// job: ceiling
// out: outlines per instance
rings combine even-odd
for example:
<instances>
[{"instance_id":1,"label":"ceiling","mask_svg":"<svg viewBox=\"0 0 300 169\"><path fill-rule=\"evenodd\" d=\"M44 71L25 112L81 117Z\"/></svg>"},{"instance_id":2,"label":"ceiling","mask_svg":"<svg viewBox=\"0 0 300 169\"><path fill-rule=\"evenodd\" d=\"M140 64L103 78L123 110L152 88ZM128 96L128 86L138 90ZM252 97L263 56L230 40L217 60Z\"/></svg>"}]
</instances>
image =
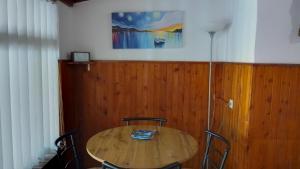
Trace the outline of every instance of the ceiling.
<instances>
[{"instance_id":1,"label":"ceiling","mask_svg":"<svg viewBox=\"0 0 300 169\"><path fill-rule=\"evenodd\" d=\"M76 3L84 1L88 1L86 0L60 0L60 1L69 6L72 6Z\"/></svg>"}]
</instances>

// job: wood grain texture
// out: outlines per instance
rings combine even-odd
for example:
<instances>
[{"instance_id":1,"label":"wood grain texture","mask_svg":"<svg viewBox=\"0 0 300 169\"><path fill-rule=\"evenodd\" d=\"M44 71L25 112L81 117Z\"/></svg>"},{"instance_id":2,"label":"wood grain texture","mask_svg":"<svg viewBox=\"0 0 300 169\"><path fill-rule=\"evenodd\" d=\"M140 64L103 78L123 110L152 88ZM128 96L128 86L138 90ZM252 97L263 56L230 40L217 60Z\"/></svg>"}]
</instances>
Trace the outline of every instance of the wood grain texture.
<instances>
[{"instance_id":1,"label":"wood grain texture","mask_svg":"<svg viewBox=\"0 0 300 169\"><path fill-rule=\"evenodd\" d=\"M85 147L89 138L100 131L123 125L120 118L127 117L141 117L145 116L160 117L166 118L168 122L166 126L178 129L186 132L192 135L199 142L199 153L191 160L184 165L193 168L199 168L204 150L205 136L203 132L206 128L207 124L208 67L208 63L186 62L170 62L114 61L96 61L91 67L91 72L86 71L85 65L68 65L67 62L61 61L62 83L64 108L65 130L67 131L75 128L79 130L79 151L83 155L82 159L86 167L96 166L97 162L90 157L86 152Z\"/></svg>"},{"instance_id":2,"label":"wood grain texture","mask_svg":"<svg viewBox=\"0 0 300 169\"><path fill-rule=\"evenodd\" d=\"M300 158L298 154L300 153L300 132L298 131L300 127L300 65L270 65L260 64L256 65L248 64L240 64L220 63L215 65L215 97L214 112L215 112L213 129L228 138L232 145L232 150L230 153L227 166L228 168L249 169L280 169L284 168L289 169L293 169L300 168ZM227 107L227 102L230 98L234 99L235 103L232 110Z\"/></svg>"},{"instance_id":3,"label":"wood grain texture","mask_svg":"<svg viewBox=\"0 0 300 169\"><path fill-rule=\"evenodd\" d=\"M250 116L249 111L250 107L252 83L252 78L253 66L249 64L218 63L214 65L214 97L213 124L212 129L218 133L230 140L231 146L231 150L228 159L227 164L227 168L246 169L248 158L247 154L248 136L249 120ZM229 109L227 105L229 99L234 99L234 109Z\"/></svg>"},{"instance_id":4,"label":"wood grain texture","mask_svg":"<svg viewBox=\"0 0 300 169\"><path fill-rule=\"evenodd\" d=\"M123 168L139 169L152 168L161 168L173 163L178 162L182 163L188 160L196 154L198 150L198 143L192 136L179 130L164 127L154 126L123 126L99 132L88 140L86 148L90 156L100 162L108 161L113 164ZM150 140L135 140L130 137L131 133L135 130L141 130L139 129L148 130L155 130L159 132Z\"/></svg>"},{"instance_id":5,"label":"wood grain texture","mask_svg":"<svg viewBox=\"0 0 300 169\"><path fill-rule=\"evenodd\" d=\"M300 134L299 130L300 126L300 65L255 65L253 75L253 87L250 112L249 139L249 169L253 168L274 169L296 169L300 168Z\"/></svg>"},{"instance_id":6,"label":"wood grain texture","mask_svg":"<svg viewBox=\"0 0 300 169\"><path fill-rule=\"evenodd\" d=\"M206 128L207 122L207 81L208 63L176 62L121 62L99 61L91 67L91 72L87 72L85 66L70 66L61 61L63 95L66 129L78 128L80 132L80 146L86 166L95 166L96 162L86 155L84 148L88 138L99 131L122 125L120 119L127 116L161 116L168 119L167 125L184 131L196 138L200 145L198 156L189 161L185 166L193 168L199 168L204 144L204 136L203 132ZM216 63L214 65L213 94L214 112L212 128L229 139L232 145L232 149L227 162L227 168L250 169L256 168L261 169L295 169L300 168L300 134L299 130L300 126L300 65L279 65L223 63ZM226 103L231 97L234 101L234 108L229 110Z\"/></svg>"}]
</instances>

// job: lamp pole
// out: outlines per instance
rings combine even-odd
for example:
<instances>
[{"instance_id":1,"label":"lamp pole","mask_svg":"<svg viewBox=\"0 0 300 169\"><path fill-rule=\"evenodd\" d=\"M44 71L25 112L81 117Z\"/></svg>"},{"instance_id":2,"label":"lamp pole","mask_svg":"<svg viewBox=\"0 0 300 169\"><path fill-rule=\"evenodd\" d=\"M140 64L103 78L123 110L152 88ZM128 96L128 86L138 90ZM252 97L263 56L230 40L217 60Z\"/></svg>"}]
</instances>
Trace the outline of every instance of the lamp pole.
<instances>
[{"instance_id":1,"label":"lamp pole","mask_svg":"<svg viewBox=\"0 0 300 169\"><path fill-rule=\"evenodd\" d=\"M213 51L213 44L214 36L216 32L214 31L210 31L208 32L210 36L210 51L209 68L209 76L208 83L209 81L208 88L208 130L210 130L211 126L210 127L211 115L211 91L212 75L212 67Z\"/></svg>"}]
</instances>

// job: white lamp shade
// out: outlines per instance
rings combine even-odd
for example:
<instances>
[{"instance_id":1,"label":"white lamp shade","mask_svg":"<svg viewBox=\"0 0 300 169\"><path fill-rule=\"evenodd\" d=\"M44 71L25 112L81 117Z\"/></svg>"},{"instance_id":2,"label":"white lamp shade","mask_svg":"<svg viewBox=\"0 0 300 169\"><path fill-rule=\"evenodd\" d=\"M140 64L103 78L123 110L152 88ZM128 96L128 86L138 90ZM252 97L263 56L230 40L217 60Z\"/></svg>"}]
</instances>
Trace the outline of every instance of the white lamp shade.
<instances>
[{"instance_id":1,"label":"white lamp shade","mask_svg":"<svg viewBox=\"0 0 300 169\"><path fill-rule=\"evenodd\" d=\"M207 22L201 26L201 29L207 32L218 32L223 30L228 26L230 25L230 22L225 20L221 21L213 21Z\"/></svg>"}]
</instances>

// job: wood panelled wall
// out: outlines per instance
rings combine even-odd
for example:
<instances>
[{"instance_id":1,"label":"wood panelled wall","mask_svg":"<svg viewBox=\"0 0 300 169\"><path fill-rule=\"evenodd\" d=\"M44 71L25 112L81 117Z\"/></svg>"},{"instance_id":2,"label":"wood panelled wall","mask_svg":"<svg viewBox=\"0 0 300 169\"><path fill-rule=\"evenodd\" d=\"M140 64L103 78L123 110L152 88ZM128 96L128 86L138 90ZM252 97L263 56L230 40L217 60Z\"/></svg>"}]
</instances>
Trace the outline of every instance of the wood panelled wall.
<instances>
[{"instance_id":1,"label":"wood panelled wall","mask_svg":"<svg viewBox=\"0 0 300 169\"><path fill-rule=\"evenodd\" d=\"M205 136L203 132L207 127L207 106L208 84L208 63L180 62L148 62L114 61L96 61L91 66L91 71L87 71L85 65L70 65L65 61L60 61L61 72L65 130L79 129L79 145L85 167L91 167L99 164L90 158L85 151L85 145L89 137L102 130L122 125L120 118L134 116L147 116L164 117L168 119L167 126L179 129L187 132L196 138L200 145L199 154L185 165L194 168L199 168L205 141Z\"/></svg>"},{"instance_id":2,"label":"wood panelled wall","mask_svg":"<svg viewBox=\"0 0 300 169\"><path fill-rule=\"evenodd\" d=\"M247 154L249 118L250 101L251 95L252 75L253 69L252 65L243 64L225 63L218 63L214 65L214 98L213 102L214 104L214 108L212 117L212 129L216 132L221 134L225 137L230 140L231 146L231 151L227 163L227 168L232 169L245 169L245 166L247 166ZM234 100L234 109L229 109L227 104L230 98Z\"/></svg>"},{"instance_id":3,"label":"wood panelled wall","mask_svg":"<svg viewBox=\"0 0 300 169\"><path fill-rule=\"evenodd\" d=\"M69 65L65 62L61 62L62 90L64 109L65 126L66 130L78 128L80 139L79 146L86 168L98 164L85 153L85 144L88 138L101 130L122 125L121 118L127 116L160 116L168 119L168 126L183 130L196 137L200 144L199 155L185 165L195 169L199 166L203 151L204 137L203 132L206 128L207 122L207 115L208 63L180 62L138 62L116 61L97 61L91 67L91 72L87 71L85 66L77 65ZM271 65L257 64L215 63L213 71L213 104L212 129L228 138L233 146L227 162L227 169L300 169L300 163L300 86L300 65ZM229 110L227 103L229 99L234 99L234 108Z\"/></svg>"},{"instance_id":4,"label":"wood panelled wall","mask_svg":"<svg viewBox=\"0 0 300 169\"><path fill-rule=\"evenodd\" d=\"M219 63L215 64L214 75L215 97L214 112L215 112L213 129L217 131L229 139L232 145L232 150L227 163L227 168L246 169L296 169L300 168L300 134L299 130L300 126L300 65L262 65ZM230 98L234 99L235 103L233 110L227 107L227 103Z\"/></svg>"},{"instance_id":5,"label":"wood panelled wall","mask_svg":"<svg viewBox=\"0 0 300 169\"><path fill-rule=\"evenodd\" d=\"M300 65L255 65L253 75L253 85L250 114L249 137L249 169L255 168L270 169L300 169L300 108Z\"/></svg>"}]
</instances>

